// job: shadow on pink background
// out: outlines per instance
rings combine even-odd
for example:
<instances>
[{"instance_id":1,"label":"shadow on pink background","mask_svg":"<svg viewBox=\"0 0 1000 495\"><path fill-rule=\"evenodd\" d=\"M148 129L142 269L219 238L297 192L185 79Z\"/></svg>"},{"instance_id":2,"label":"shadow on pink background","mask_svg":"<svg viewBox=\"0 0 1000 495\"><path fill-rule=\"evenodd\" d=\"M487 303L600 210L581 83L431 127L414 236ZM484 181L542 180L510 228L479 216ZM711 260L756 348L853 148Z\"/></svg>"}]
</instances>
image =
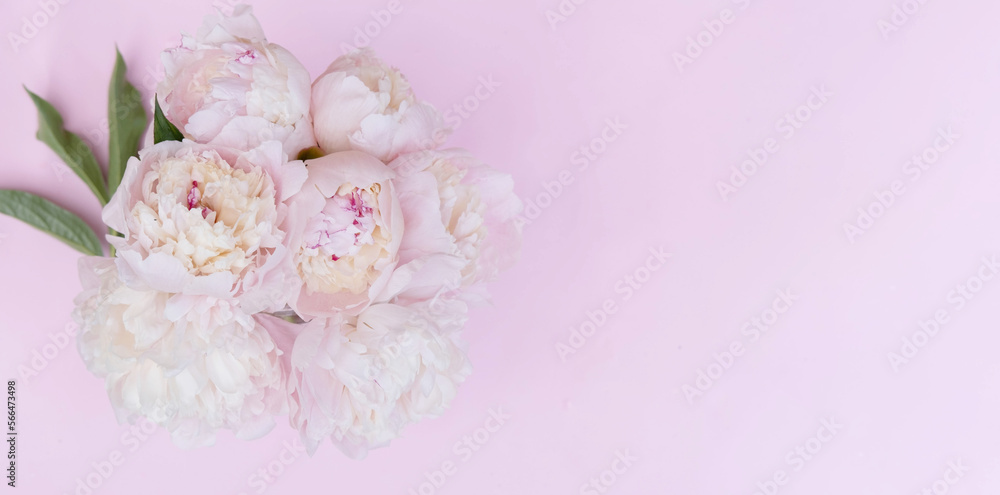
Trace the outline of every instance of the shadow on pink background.
<instances>
[{"instance_id":1,"label":"shadow on pink background","mask_svg":"<svg viewBox=\"0 0 1000 495\"><path fill-rule=\"evenodd\" d=\"M401 68L419 94L460 122L450 144L469 148L496 168L511 172L530 210L521 263L491 287L496 305L475 311L465 333L475 369L446 416L411 427L391 445L356 463L325 443L312 459L294 448L295 432L283 423L262 440L246 443L223 432L214 448L179 451L160 430L149 435L116 423L100 380L90 375L65 335L78 285L74 251L10 218L0 217L1 315L0 368L6 381L33 369L18 385L19 489L28 494L88 494L79 483L100 480L96 494L362 493L367 494L787 494L990 493L1000 490L1000 365L997 360L1000 233L1000 4L981 2L727 0L650 2L594 0L467 2L402 0L371 42L385 60ZM3 158L0 186L40 193L100 226L99 204L34 136L37 117L21 83L55 103L71 130L96 141L105 158L107 83L117 42L136 86L151 98L160 51L199 25L212 2L12 0L0 8L0 27L9 43L0 48ZM257 2L254 9L271 41L287 47L316 75L392 2ZM24 45L9 42L34 18L46 21ZM477 87L490 79L498 84L487 98L475 100ZM510 417L492 434L481 427L499 413ZM663 267L650 254L662 249L672 255Z\"/></svg>"}]
</instances>

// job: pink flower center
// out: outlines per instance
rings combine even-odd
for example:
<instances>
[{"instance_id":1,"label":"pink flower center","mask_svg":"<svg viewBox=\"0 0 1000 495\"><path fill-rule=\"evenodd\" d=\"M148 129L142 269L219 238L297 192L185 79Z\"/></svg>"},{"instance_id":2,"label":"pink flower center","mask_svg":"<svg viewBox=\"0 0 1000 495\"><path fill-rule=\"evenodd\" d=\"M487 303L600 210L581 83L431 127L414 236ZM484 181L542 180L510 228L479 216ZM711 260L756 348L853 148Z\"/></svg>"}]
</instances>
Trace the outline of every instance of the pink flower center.
<instances>
[{"instance_id":1,"label":"pink flower center","mask_svg":"<svg viewBox=\"0 0 1000 495\"><path fill-rule=\"evenodd\" d=\"M207 218L208 214L213 210L204 205L200 204L202 197L201 192L198 188L198 181L192 181L192 186L187 197L187 206L188 210L196 208L201 208L201 213L203 218Z\"/></svg>"},{"instance_id":2,"label":"pink flower center","mask_svg":"<svg viewBox=\"0 0 1000 495\"><path fill-rule=\"evenodd\" d=\"M319 250L333 261L337 261L346 256L351 256L357 253L363 245L373 243L372 233L375 228L374 209L367 203L361 190L355 188L350 195L338 195L328 199L323 211L311 220L305 242L306 248Z\"/></svg>"},{"instance_id":3,"label":"pink flower center","mask_svg":"<svg viewBox=\"0 0 1000 495\"><path fill-rule=\"evenodd\" d=\"M251 64L256 60L257 56L256 51L252 49L248 49L248 50L239 55L236 60L241 63L245 65Z\"/></svg>"}]
</instances>

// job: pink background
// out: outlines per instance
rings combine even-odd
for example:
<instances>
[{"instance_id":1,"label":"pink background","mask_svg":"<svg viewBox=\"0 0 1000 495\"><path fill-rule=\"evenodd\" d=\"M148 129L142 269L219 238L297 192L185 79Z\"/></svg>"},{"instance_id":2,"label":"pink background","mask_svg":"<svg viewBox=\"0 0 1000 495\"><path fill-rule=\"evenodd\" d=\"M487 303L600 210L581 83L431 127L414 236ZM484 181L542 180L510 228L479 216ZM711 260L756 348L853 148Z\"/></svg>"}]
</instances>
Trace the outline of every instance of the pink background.
<instances>
[{"instance_id":1,"label":"pink background","mask_svg":"<svg viewBox=\"0 0 1000 495\"><path fill-rule=\"evenodd\" d=\"M467 2L400 0L403 10L371 42L382 56L405 72L420 95L445 110L468 99L478 109L465 115L452 141L515 176L518 194L543 206L526 230L522 262L492 287L496 307L475 310L466 333L475 370L446 416L411 427L400 440L356 463L326 443L313 458L281 453L296 434L283 423L264 439L247 444L224 432L212 449L179 451L160 430L141 443L115 421L101 382L89 374L72 346L38 359L53 335L64 332L78 287L75 251L9 218L0 218L1 379L18 378L18 368L41 358L46 368L19 384L19 486L24 493L69 494L117 450L124 459L95 494L261 493L251 478L259 468L281 471L263 493L419 493L426 476L451 460L458 471L424 494L526 494L597 493L590 479L610 494L866 494L917 493L926 488L974 494L1000 491L999 281L975 281L983 257L1000 253L1000 39L998 2L928 2L883 37L879 21L892 22L894 0L818 2L784 0L638 1L590 0L553 28L545 16L560 0ZM0 186L44 194L99 227L99 207L88 191L34 136L36 115L20 84L53 101L71 129L95 140L106 158L105 94L116 42L122 48L133 81L149 98L159 52L199 25L211 1L68 1L25 45L0 47L0 131L3 152ZM316 76L388 0L313 2L293 0L255 5L270 40L289 48ZM768 139L779 148L740 189L723 200L716 186ZM850 240L843 227L898 180L905 189L864 234ZM564 363L556 349L609 299L617 310ZM894 368L889 357L941 310L948 321L905 365ZM0 9L0 27L6 38L43 9L36 0L9 0ZM452 447L479 429L498 406L511 417L469 457ZM745 321L764 316L781 289L798 298L757 340ZM680 71L673 56L721 16L730 21L718 36L700 35L707 47ZM650 274L641 270L652 247L673 253L665 267ZM938 160L913 181L911 155L925 153ZM820 109L801 109L814 87L832 92ZM474 100L479 77L501 83L487 100ZM609 118L627 126L607 145L599 140ZM782 118L797 111L810 117L790 136ZM581 171L580 146L604 151ZM979 290L959 310L957 283ZM645 280L626 301L625 276ZM951 145L935 137L950 126L959 137ZM612 461L627 450L635 459L629 467Z\"/></svg>"}]
</instances>

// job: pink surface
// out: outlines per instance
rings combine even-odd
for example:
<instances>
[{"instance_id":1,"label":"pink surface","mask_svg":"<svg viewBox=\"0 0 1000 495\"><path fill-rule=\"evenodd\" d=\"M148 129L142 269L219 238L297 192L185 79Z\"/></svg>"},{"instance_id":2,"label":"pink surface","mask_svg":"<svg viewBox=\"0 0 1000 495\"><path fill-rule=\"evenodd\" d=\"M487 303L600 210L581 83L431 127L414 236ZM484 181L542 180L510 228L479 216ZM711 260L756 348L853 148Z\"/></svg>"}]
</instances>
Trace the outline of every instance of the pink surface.
<instances>
[{"instance_id":1,"label":"pink surface","mask_svg":"<svg viewBox=\"0 0 1000 495\"><path fill-rule=\"evenodd\" d=\"M475 310L466 333L475 370L445 417L410 427L402 438L358 463L326 443L312 459L289 447L296 435L286 424L251 444L222 433L214 448L179 451L161 430L149 436L116 424L101 381L87 373L73 346L59 349L77 290L76 252L14 220L0 217L0 333L0 371L5 382L33 363L45 368L18 384L19 478L22 493L72 494L88 476L106 494L244 493L503 494L782 494L993 493L1000 489L1000 366L997 359L1000 285L990 258L1000 254L1000 40L997 2L909 2L896 14L893 0L826 2L771 1L561 2L568 17L551 25L545 11L560 9L560 0L490 2L402 1L308 2L293 0L255 5L270 40L291 49L315 76L384 8L397 10L371 44L408 75L417 91L460 123L452 141L516 176L518 194L535 204L520 264L492 287L496 307ZM50 20L36 0L12 0L0 7L2 32L18 34L33 17L45 23L25 45L0 47L0 131L4 154L0 186L41 193L100 225L98 203L33 135L37 120L22 83L61 108L69 128L106 146L106 87L117 42L135 83L149 97L160 51L197 27L210 1L67 1ZM723 199L717 186L753 155L764 164ZM860 207L878 216L848 233L844 225L859 223ZM661 269L650 255L660 247L672 256ZM689 63L675 58L700 39ZM490 410L509 416L498 430ZM476 88L490 79L500 84L491 92ZM561 359L559 343L575 351ZM475 111L454 110L466 101Z\"/></svg>"}]
</instances>

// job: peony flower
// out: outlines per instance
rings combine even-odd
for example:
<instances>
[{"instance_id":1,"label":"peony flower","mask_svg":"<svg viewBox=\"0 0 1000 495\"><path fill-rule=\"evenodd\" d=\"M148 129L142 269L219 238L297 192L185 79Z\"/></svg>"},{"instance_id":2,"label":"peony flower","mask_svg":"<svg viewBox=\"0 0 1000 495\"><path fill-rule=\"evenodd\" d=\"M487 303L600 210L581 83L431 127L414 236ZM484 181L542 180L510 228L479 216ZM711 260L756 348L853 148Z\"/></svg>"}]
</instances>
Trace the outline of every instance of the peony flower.
<instances>
[{"instance_id":1,"label":"peony flower","mask_svg":"<svg viewBox=\"0 0 1000 495\"><path fill-rule=\"evenodd\" d=\"M284 308L289 287L294 287L294 274L284 272L286 251L281 242L285 235L277 228L286 208L280 202L298 191L306 176L302 162L285 164L279 143L272 141L248 152L196 144L189 141L169 141L141 150L138 158L130 158L121 185L103 211L103 221L125 237L108 236L109 242L117 251L117 262L122 277L128 287L219 298L236 297L247 313Z\"/></svg>"},{"instance_id":2,"label":"peony flower","mask_svg":"<svg viewBox=\"0 0 1000 495\"><path fill-rule=\"evenodd\" d=\"M407 424L440 415L455 396L457 387L471 371L463 351L455 339L457 330L440 326L417 307L408 307L391 304L378 304L368 308L356 317L337 316L327 319L316 319L306 325L295 341L291 356L289 383L291 425L299 430L303 442L311 455L326 436L346 454L355 458L363 458L369 449L387 445ZM464 324L465 312L456 312L447 325Z\"/></svg>"},{"instance_id":3,"label":"peony flower","mask_svg":"<svg viewBox=\"0 0 1000 495\"><path fill-rule=\"evenodd\" d=\"M183 35L180 47L166 50L162 57L165 69L165 78L156 89L165 116L195 142L249 150L268 140L280 140L287 156L294 160L301 150L315 145L309 113L310 105L310 76L302 64L286 49L268 42L250 6L238 5L228 17L221 14L207 16L196 36Z\"/></svg>"},{"instance_id":4,"label":"peony flower","mask_svg":"<svg viewBox=\"0 0 1000 495\"><path fill-rule=\"evenodd\" d=\"M499 272L511 266L519 256L522 229L515 219L522 209L521 200L513 193L513 182L510 175L499 172L482 163L465 150L452 149L440 151L422 151L401 156L388 165L401 176L396 182L406 225L411 226L411 213L424 210L418 205L436 199L442 232L426 238L446 236L450 244L449 252L464 260L461 286L466 287L495 279ZM415 257L443 249L439 242L434 248L416 247ZM414 247L405 243L400 249L405 252ZM428 220L421 220L420 224L430 224Z\"/></svg>"},{"instance_id":5,"label":"peony flower","mask_svg":"<svg viewBox=\"0 0 1000 495\"><path fill-rule=\"evenodd\" d=\"M315 134L319 147L328 153L350 150L364 151L387 163L403 153L434 148L446 138L450 131L445 125L442 116L433 106L416 98L408 82L399 71L386 65L368 47L337 58L312 85L312 115Z\"/></svg>"},{"instance_id":6,"label":"peony flower","mask_svg":"<svg viewBox=\"0 0 1000 495\"><path fill-rule=\"evenodd\" d=\"M289 303L303 318L334 316L339 310L356 314L365 308L386 285L398 261L397 253L403 231L402 216L392 182L393 172L376 158L358 151L347 151L308 161L308 179L298 194L288 200L289 213L281 228L288 233L286 244L290 253L290 263L299 276L300 288Z\"/></svg>"},{"instance_id":7,"label":"peony flower","mask_svg":"<svg viewBox=\"0 0 1000 495\"><path fill-rule=\"evenodd\" d=\"M280 352L264 328L233 306L232 302L203 296L197 297L131 289L119 279L114 262L110 258L89 257L81 259L80 268L84 291L77 297L74 318L80 329L77 341L79 351L89 370L105 381L110 400L120 422L133 422L142 416L170 431L174 442L181 447L194 447L213 444L216 429L232 429L240 439L254 439L266 433L274 426L273 416L286 412L287 404Z\"/></svg>"}]
</instances>

